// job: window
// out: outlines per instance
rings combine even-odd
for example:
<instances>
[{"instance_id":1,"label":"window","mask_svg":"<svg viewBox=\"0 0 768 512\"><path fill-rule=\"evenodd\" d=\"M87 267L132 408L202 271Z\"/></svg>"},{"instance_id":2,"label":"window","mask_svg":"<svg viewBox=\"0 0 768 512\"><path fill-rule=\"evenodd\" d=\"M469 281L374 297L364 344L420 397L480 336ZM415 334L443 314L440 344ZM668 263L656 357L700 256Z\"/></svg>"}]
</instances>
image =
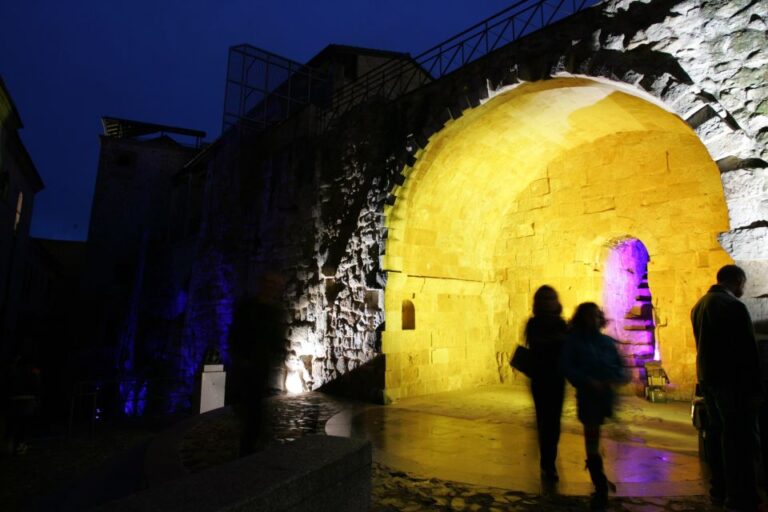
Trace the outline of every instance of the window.
<instances>
[{"instance_id":1,"label":"window","mask_svg":"<svg viewBox=\"0 0 768 512\"><path fill-rule=\"evenodd\" d=\"M19 192L17 199L15 219L14 226L14 232L18 232L18 227L20 223L23 205L23 193Z\"/></svg>"}]
</instances>

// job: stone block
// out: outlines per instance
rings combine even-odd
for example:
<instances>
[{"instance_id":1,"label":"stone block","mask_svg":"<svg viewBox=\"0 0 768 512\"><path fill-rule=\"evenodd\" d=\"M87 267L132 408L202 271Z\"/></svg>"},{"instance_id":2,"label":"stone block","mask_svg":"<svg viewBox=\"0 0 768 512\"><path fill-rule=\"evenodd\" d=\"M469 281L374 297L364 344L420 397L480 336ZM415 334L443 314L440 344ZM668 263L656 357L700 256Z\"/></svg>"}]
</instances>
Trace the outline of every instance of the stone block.
<instances>
[{"instance_id":1,"label":"stone block","mask_svg":"<svg viewBox=\"0 0 768 512\"><path fill-rule=\"evenodd\" d=\"M533 196L540 196L545 195L550 193L550 187L548 178L544 178L533 181L530 185L528 189L530 194Z\"/></svg>"},{"instance_id":2,"label":"stone block","mask_svg":"<svg viewBox=\"0 0 768 512\"><path fill-rule=\"evenodd\" d=\"M582 209L582 213L587 214L591 214L614 210L616 206L615 205L615 199L612 197L603 197L601 198L596 198L588 201L584 201Z\"/></svg>"},{"instance_id":3,"label":"stone block","mask_svg":"<svg viewBox=\"0 0 768 512\"><path fill-rule=\"evenodd\" d=\"M722 173L721 178L726 199L731 202L735 199L759 197L764 197L768 196L768 168L754 168L750 169L738 169L731 171Z\"/></svg>"},{"instance_id":4,"label":"stone block","mask_svg":"<svg viewBox=\"0 0 768 512\"><path fill-rule=\"evenodd\" d=\"M535 228L533 223L524 223L517 226L515 230L515 236L518 238L530 237L535 235ZM508 243L509 249L514 249L516 246L516 242L511 239Z\"/></svg>"},{"instance_id":5,"label":"stone block","mask_svg":"<svg viewBox=\"0 0 768 512\"><path fill-rule=\"evenodd\" d=\"M718 238L719 242L732 258L736 260L768 260L768 228L764 227L757 227L755 228L746 228L733 230L722 234Z\"/></svg>"},{"instance_id":6,"label":"stone block","mask_svg":"<svg viewBox=\"0 0 768 512\"><path fill-rule=\"evenodd\" d=\"M533 195L519 199L518 204L518 211L525 212L545 208L550 206L552 201L551 197L548 193L541 195Z\"/></svg>"},{"instance_id":7,"label":"stone block","mask_svg":"<svg viewBox=\"0 0 768 512\"><path fill-rule=\"evenodd\" d=\"M730 224L731 229L736 229L768 221L768 195L761 197L744 198L729 201L728 205Z\"/></svg>"}]
</instances>

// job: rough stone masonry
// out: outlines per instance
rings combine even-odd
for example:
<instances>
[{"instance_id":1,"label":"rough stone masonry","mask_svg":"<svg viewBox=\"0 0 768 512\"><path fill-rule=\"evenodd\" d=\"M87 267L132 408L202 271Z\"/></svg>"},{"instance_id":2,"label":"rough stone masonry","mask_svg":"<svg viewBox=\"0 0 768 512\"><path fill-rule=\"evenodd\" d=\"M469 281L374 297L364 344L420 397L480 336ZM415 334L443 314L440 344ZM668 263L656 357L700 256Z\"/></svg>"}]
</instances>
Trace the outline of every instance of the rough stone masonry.
<instances>
[{"instance_id":1,"label":"rough stone masonry","mask_svg":"<svg viewBox=\"0 0 768 512\"><path fill-rule=\"evenodd\" d=\"M461 118L527 83L575 77L615 86L677 116L694 131L719 171L729 223L719 236L720 248L749 272L750 280L745 300L760 330L768 323L768 115L766 31L767 4L764 0L617 0L604 2L515 42L447 76L390 101L374 100L361 104L321 131L322 110L311 108L273 130L254 139L232 135L219 141L209 159L202 225L191 277L188 282L183 334L176 344L186 361L199 361L207 345L218 344L226 351L226 334L232 305L239 295L255 292L261 275L275 271L286 276L285 313L287 360L275 369L274 383L279 389L310 390L350 374L385 353L383 378L368 382L380 400L514 378L506 368L510 339L530 304L509 302L517 319L491 319L474 334L492 337L490 349L475 354L470 332L462 334L462 341L442 346L438 328L422 333L426 338L401 333L401 297L387 296L387 286L407 275L391 245L396 237L398 202L404 204L405 191L416 186L414 169L428 159L441 132ZM676 286L654 288L654 274L648 276L654 297L674 294L678 310L671 311L662 300L655 304L665 365L682 367L671 372L677 395L688 398L692 389L691 346L681 304L692 301L711 274L689 284L671 274ZM458 304L458 296L471 315L486 315L474 305L485 302L495 276L466 282L459 291L434 291L434 303ZM462 378L461 366L469 363L483 368ZM531 295L536 283L530 279L518 292ZM660 265L668 255L651 253L651 265ZM423 304L414 296L418 332ZM312 126L309 136L295 137L298 126ZM436 363L456 375L435 375ZM679 232L672 217L667 223L670 234ZM427 288L441 275L424 276ZM440 251L439 231L430 242ZM409 339L428 348L409 349ZM515 230L535 229L523 223ZM444 314L435 304L434 315Z\"/></svg>"}]
</instances>

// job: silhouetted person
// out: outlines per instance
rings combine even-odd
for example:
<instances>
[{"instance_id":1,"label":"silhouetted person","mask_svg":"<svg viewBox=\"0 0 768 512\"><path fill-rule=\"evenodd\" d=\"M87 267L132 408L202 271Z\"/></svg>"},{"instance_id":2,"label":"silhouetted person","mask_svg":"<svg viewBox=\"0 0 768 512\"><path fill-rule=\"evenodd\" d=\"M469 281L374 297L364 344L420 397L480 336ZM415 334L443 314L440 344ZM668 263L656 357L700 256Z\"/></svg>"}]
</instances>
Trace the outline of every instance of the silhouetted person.
<instances>
[{"instance_id":1,"label":"silhouetted person","mask_svg":"<svg viewBox=\"0 0 768 512\"><path fill-rule=\"evenodd\" d=\"M554 483L559 480L555 464L560 433L560 425L563 405L565 381L559 368L559 364L566 333L566 324L561 315L562 309L557 293L551 286L543 285L535 293L533 299L533 315L526 324L525 333L526 344L530 349L532 358L531 389L535 407L540 456L541 479L546 483Z\"/></svg>"},{"instance_id":2,"label":"silhouetted person","mask_svg":"<svg viewBox=\"0 0 768 512\"><path fill-rule=\"evenodd\" d=\"M265 432L264 399L271 393L269 380L272 369L284 359L283 311L279 304L282 287L282 282L279 277L269 276L263 280L258 296L241 298L236 306L229 334L229 348L231 359L230 381L227 386L227 392L241 423L240 456L245 456L262 447L265 442L264 436Z\"/></svg>"},{"instance_id":3,"label":"silhouetted person","mask_svg":"<svg viewBox=\"0 0 768 512\"><path fill-rule=\"evenodd\" d=\"M756 510L759 503L756 480L756 467L759 456L758 412L763 393L758 351L750 315L746 307L738 298L742 296L747 279L744 270L734 265L726 265L717 272L717 282L695 305L690 316L697 347L697 377L703 394L709 422L705 442L711 474L710 496L715 503L723 502L729 509L741 511Z\"/></svg>"},{"instance_id":4,"label":"silhouetted person","mask_svg":"<svg viewBox=\"0 0 768 512\"><path fill-rule=\"evenodd\" d=\"M591 499L591 509L596 510L605 510L609 488L616 489L604 473L603 461L600 452L600 428L606 418L613 415L615 396L614 386L627 381L622 362L615 345L616 340L600 332L606 324L604 314L596 303L586 302L578 306L570 322L570 331L563 349L561 360L561 367L566 378L576 388L577 408L578 418L583 425L586 453L587 457L586 464L595 489Z\"/></svg>"}]
</instances>

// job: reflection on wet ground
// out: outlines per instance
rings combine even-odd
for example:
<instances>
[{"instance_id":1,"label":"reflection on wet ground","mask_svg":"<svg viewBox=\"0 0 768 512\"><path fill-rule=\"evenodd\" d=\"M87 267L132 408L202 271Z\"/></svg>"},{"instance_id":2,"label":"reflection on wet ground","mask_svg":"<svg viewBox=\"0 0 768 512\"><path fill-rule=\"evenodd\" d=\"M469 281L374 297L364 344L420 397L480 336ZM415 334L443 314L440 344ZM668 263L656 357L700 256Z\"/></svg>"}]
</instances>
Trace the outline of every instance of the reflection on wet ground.
<instances>
[{"instance_id":1,"label":"reflection on wet ground","mask_svg":"<svg viewBox=\"0 0 768 512\"><path fill-rule=\"evenodd\" d=\"M318 393L270 398L269 428L273 442L282 443L301 436L321 432L370 438L375 447L372 475L372 512L495 511L587 511L589 487L583 465L580 432L572 398L566 403L559 469L564 481L560 489L540 489L537 482L534 420L527 390L498 386L482 389L423 397L384 407L338 399ZM635 496L611 498L609 510L620 512L669 512L718 510L709 506L700 481L696 451L697 441L684 403L656 404L626 398L620 406L620 421L604 427L609 474L621 475L620 493ZM232 460L236 455L237 421L229 408L202 418L199 424L184 435L180 454L186 468L193 472ZM499 483L466 481L473 475L478 479L495 478ZM663 497L648 497L648 489L666 493ZM644 464L635 464L636 453L643 454ZM486 467L494 467L499 473L494 476ZM665 478L670 482L666 487L659 481ZM685 481L685 475L692 475L693 481ZM454 448L464 455L452 455ZM439 476L455 476L459 481ZM650 464L655 455L659 463ZM485 454L487 461L475 453Z\"/></svg>"},{"instance_id":2,"label":"reflection on wet ground","mask_svg":"<svg viewBox=\"0 0 768 512\"><path fill-rule=\"evenodd\" d=\"M334 417L326 426L327 433L371 439L375 450L374 459L383 465L417 475L451 481L537 493L542 492L538 469L538 454L532 404L527 389L504 386L495 386L476 390L453 392L407 400L391 406L368 406L346 411ZM697 433L690 423L688 403L652 404L636 397L625 397L620 405L616 421L604 426L603 446L608 476L617 484L619 496L688 496L705 494L702 469L697 452ZM574 398L570 395L566 403L558 460L558 469L561 479L557 492L568 495L588 495L592 489L584 464L584 452L581 428L576 419Z\"/></svg>"}]
</instances>

